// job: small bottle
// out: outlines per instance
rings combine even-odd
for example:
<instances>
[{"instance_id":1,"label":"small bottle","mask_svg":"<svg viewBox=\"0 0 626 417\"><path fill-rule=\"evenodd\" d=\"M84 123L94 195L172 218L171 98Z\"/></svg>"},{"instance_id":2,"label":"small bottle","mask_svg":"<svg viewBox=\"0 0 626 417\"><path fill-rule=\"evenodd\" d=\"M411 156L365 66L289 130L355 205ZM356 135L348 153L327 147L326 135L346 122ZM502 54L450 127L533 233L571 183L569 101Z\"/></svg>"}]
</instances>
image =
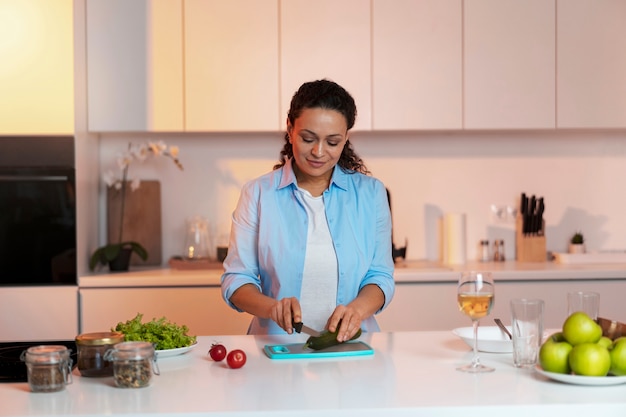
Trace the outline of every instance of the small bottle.
<instances>
[{"instance_id":1,"label":"small bottle","mask_svg":"<svg viewBox=\"0 0 626 417\"><path fill-rule=\"evenodd\" d=\"M73 361L70 357L71 350L65 346L59 345L41 345L31 347L22 353L20 357L26 364L27 372L27 381L32 392L57 392L65 389L66 385L72 382L71 374Z\"/></svg>"},{"instance_id":2,"label":"small bottle","mask_svg":"<svg viewBox=\"0 0 626 417\"><path fill-rule=\"evenodd\" d=\"M494 243L494 249L493 260L497 262L502 262L505 260L504 247L504 241L502 240L495 240Z\"/></svg>"},{"instance_id":3,"label":"small bottle","mask_svg":"<svg viewBox=\"0 0 626 417\"><path fill-rule=\"evenodd\" d=\"M104 360L104 355L106 351L115 345L124 341L124 334L119 332L101 332L99 333L90 333L82 334L76 337L77 353L77 366L81 376L90 377L98 377L113 376L113 367L110 362Z\"/></svg>"},{"instance_id":4,"label":"small bottle","mask_svg":"<svg viewBox=\"0 0 626 417\"><path fill-rule=\"evenodd\" d=\"M487 262L490 260L489 247L489 241L487 240L481 240L480 242L479 257L480 261L483 262Z\"/></svg>"},{"instance_id":5,"label":"small bottle","mask_svg":"<svg viewBox=\"0 0 626 417\"><path fill-rule=\"evenodd\" d=\"M139 388L148 386L151 382L152 374L159 375L159 371L153 344L146 342L123 342L115 345L105 353L104 359L112 362L114 379L116 386L122 388Z\"/></svg>"}]
</instances>

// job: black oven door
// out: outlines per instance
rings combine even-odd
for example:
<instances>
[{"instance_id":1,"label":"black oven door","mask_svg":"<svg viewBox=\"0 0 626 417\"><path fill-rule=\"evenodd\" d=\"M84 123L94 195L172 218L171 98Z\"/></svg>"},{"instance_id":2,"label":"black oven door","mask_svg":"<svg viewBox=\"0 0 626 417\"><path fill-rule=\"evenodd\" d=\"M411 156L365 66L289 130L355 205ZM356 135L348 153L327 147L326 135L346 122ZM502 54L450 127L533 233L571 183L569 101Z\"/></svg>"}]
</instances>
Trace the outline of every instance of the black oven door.
<instances>
[{"instance_id":1,"label":"black oven door","mask_svg":"<svg viewBox=\"0 0 626 417\"><path fill-rule=\"evenodd\" d=\"M0 286L69 285L77 285L76 259L76 218L75 173L73 168L55 167L0 167Z\"/></svg>"}]
</instances>

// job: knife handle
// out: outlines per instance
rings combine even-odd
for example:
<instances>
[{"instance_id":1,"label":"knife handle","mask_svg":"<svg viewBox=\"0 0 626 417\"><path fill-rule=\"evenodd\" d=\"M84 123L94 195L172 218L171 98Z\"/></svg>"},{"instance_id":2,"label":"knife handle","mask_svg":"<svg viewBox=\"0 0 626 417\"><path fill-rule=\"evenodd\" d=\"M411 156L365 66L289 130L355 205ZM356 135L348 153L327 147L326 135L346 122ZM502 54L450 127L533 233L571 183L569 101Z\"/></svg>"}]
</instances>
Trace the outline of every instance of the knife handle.
<instances>
[{"instance_id":1,"label":"knife handle","mask_svg":"<svg viewBox=\"0 0 626 417\"><path fill-rule=\"evenodd\" d=\"M301 333L302 328L303 324L302 322L297 323L294 321L292 321L292 325L296 333Z\"/></svg>"}]
</instances>

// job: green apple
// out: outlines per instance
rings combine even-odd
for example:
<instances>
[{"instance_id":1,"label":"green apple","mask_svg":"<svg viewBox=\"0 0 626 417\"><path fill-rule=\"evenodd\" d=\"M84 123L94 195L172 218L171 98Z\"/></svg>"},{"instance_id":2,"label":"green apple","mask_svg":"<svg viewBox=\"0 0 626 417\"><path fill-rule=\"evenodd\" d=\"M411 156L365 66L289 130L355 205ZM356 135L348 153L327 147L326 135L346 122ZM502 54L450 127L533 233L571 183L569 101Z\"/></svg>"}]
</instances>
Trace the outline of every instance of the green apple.
<instances>
[{"instance_id":1,"label":"green apple","mask_svg":"<svg viewBox=\"0 0 626 417\"><path fill-rule=\"evenodd\" d=\"M626 337L620 337L614 341L609 351L611 360L611 364L610 373L616 376L626 376Z\"/></svg>"},{"instance_id":2,"label":"green apple","mask_svg":"<svg viewBox=\"0 0 626 417\"><path fill-rule=\"evenodd\" d=\"M573 347L565 339L561 331L550 336L542 345L539 352L539 362L541 366L545 371L558 373L569 374L571 371L569 364L568 357Z\"/></svg>"},{"instance_id":3,"label":"green apple","mask_svg":"<svg viewBox=\"0 0 626 417\"><path fill-rule=\"evenodd\" d=\"M580 343L573 347L569 355L569 364L571 369L576 375L591 376L606 376L610 370L611 364L611 358L608 349L596 343Z\"/></svg>"},{"instance_id":4,"label":"green apple","mask_svg":"<svg viewBox=\"0 0 626 417\"><path fill-rule=\"evenodd\" d=\"M585 312L574 312L564 322L562 330L563 335L568 342L573 346L583 343L596 343L602 336L602 327L592 319Z\"/></svg>"},{"instance_id":5,"label":"green apple","mask_svg":"<svg viewBox=\"0 0 626 417\"><path fill-rule=\"evenodd\" d=\"M613 340L606 336L602 336L598 342L596 343L608 349L613 345Z\"/></svg>"}]
</instances>

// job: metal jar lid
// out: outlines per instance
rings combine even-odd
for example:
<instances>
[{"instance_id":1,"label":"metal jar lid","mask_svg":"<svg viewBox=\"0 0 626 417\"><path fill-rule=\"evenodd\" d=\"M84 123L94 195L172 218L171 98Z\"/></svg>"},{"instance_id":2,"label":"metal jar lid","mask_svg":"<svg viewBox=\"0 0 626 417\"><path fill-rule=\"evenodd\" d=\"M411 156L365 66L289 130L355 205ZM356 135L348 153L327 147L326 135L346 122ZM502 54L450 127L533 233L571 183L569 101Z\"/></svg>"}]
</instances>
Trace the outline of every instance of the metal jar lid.
<instances>
[{"instance_id":1,"label":"metal jar lid","mask_svg":"<svg viewBox=\"0 0 626 417\"><path fill-rule=\"evenodd\" d=\"M102 345L113 345L124 341L124 334L119 332L98 332L94 333L87 333L76 336L76 341L77 345L87 345L91 346Z\"/></svg>"}]
</instances>

